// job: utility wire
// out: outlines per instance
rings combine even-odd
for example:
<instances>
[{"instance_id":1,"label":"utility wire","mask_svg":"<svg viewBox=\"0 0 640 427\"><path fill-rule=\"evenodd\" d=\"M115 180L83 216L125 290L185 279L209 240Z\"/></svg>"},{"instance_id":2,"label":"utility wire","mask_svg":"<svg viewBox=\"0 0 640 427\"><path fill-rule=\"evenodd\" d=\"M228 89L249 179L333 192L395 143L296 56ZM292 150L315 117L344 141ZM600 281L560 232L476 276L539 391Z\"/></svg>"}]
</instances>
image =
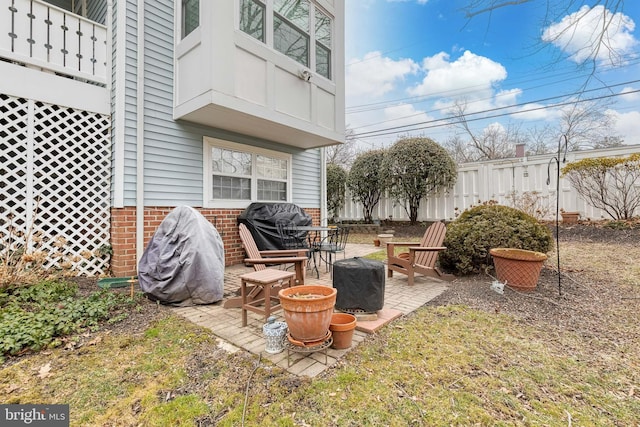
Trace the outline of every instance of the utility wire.
<instances>
[{"instance_id":1,"label":"utility wire","mask_svg":"<svg viewBox=\"0 0 640 427\"><path fill-rule=\"evenodd\" d=\"M533 104L561 98L565 98L573 96L580 96L586 93L614 88L615 87L627 85L640 82L640 80L632 80L634 81L623 82L605 86L598 88L594 88L566 94L529 101L511 105L484 110L467 114L467 116L471 115L482 114L489 112ZM376 123L377 124L392 121L409 118L415 116L415 115L411 115ZM370 124L357 127L356 129L360 129L372 126L376 124ZM417 114L417 115L430 113L439 110L432 110ZM398 126L394 128L398 128L415 125L420 123ZM626 92L619 95L624 95L632 92ZM393 129L393 128L383 129L384 130ZM553 105L548 107L550 108L554 107ZM445 119L436 119L440 121ZM360 132L364 134L368 132Z\"/></svg>"},{"instance_id":2,"label":"utility wire","mask_svg":"<svg viewBox=\"0 0 640 427\"><path fill-rule=\"evenodd\" d=\"M627 95L640 92L640 89L622 93L603 95L603 96L564 102L551 105L508 112L473 118L468 118L468 116L483 114L489 112L502 110L530 104L546 100L559 98L567 96L552 97L541 100L535 101L503 107L499 107L492 109L471 113L466 116L465 121L469 122L507 116L554 108L574 104ZM386 128L368 132L354 133L351 137L358 138L388 135L394 134L403 131L407 132L426 129L446 126L461 123L461 120L454 121L459 116L452 116L443 118L431 120L412 124ZM414 128L410 128L413 126L425 125L432 124L429 126L425 126Z\"/></svg>"}]
</instances>

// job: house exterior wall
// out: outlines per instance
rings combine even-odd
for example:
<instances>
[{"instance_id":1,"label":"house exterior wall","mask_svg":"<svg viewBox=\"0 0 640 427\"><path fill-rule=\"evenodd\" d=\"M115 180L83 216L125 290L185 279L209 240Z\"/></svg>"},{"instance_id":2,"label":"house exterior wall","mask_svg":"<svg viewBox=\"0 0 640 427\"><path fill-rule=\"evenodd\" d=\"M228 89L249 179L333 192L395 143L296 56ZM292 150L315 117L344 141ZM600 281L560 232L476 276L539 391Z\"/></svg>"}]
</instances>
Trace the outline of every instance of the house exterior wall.
<instances>
[{"instance_id":1,"label":"house exterior wall","mask_svg":"<svg viewBox=\"0 0 640 427\"><path fill-rule=\"evenodd\" d=\"M302 207L318 224L321 218L323 165L321 149L306 150L279 142L206 126L173 118L174 86L174 0L155 1L147 0L144 4L144 18L138 16L140 9L126 2L126 12L114 10L114 42L124 42L125 53L116 52L114 69L117 75L114 79L114 158L120 165L114 165L114 200L112 211L112 271L115 276L135 275L137 259L162 220L177 205L187 205L196 208L216 226L221 234L225 248L225 263L229 265L241 262L244 256L237 230L237 217L245 207L223 208L204 205L203 138L208 137L290 154L292 176L290 201ZM135 234L140 228L135 219L142 211L144 229L142 237ZM141 69L143 73L142 86L138 85L137 73ZM144 66L139 67L136 60L144 57ZM143 22L143 33L137 32L137 26ZM139 46L143 46L143 56L137 56ZM119 37L119 31L125 31L126 37ZM138 170L140 163L144 165L142 172ZM124 28L118 22L126 22ZM226 58L215 58L216 62ZM144 39L137 39L141 33ZM142 189L143 198L138 192ZM123 89L124 95L118 94ZM144 206L140 209L141 200Z\"/></svg>"},{"instance_id":2,"label":"house exterior wall","mask_svg":"<svg viewBox=\"0 0 640 427\"><path fill-rule=\"evenodd\" d=\"M137 270L136 245L136 210L134 206L124 208L112 208L111 213L111 224L114 231L111 238L113 254L111 261L111 273L117 277L134 276ZM245 257L238 231L237 218L243 209L211 209L197 208L200 213L215 226L223 240L225 249L225 265L232 265L241 263ZM144 241L145 247L164 218L175 207L151 207L144 210L145 223L144 228ZM320 210L316 208L304 209L312 218L314 224L320 224Z\"/></svg>"},{"instance_id":3,"label":"house exterior wall","mask_svg":"<svg viewBox=\"0 0 640 427\"><path fill-rule=\"evenodd\" d=\"M200 26L184 38L176 37L174 117L243 134L276 141L301 148L310 148L330 145L344 141L344 2L310 0L311 10L317 10L332 18L333 30L331 35L333 59L331 63L331 78L326 78L315 72L313 68L315 43L313 38L315 13L311 13L309 23L309 67L289 58L272 47L273 30L270 18L274 14L272 2L264 3L264 40L259 40L243 32L239 27L240 1L200 2ZM310 79L301 78L302 71L309 72Z\"/></svg>"},{"instance_id":4,"label":"house exterior wall","mask_svg":"<svg viewBox=\"0 0 640 427\"><path fill-rule=\"evenodd\" d=\"M69 200L82 197L74 186L71 194L60 193L51 209L68 210L90 229L99 227L108 241L99 241L103 251L110 241L112 273L125 276L136 274L137 262L145 246L166 214L178 205L188 205L198 209L217 226L223 237L227 265L240 262L244 257L236 228L237 216L247 206L236 206L223 209L214 202L205 205L204 194L203 140L207 137L286 154L290 160L289 201L302 207L319 225L323 210L324 153L320 148L308 149L279 140L209 127L204 125L173 118L174 96L174 29L176 25L174 11L177 0L146 0L139 2L120 0L89 1L86 17L105 23L101 30L106 31L106 55L103 64L107 71L98 79L71 78L58 76L45 68L46 62L41 59L33 63L14 64L12 55L2 57L10 61L0 61L0 92L9 105L14 103L13 97L25 100L25 105L50 104L49 111L73 111L60 121L62 126L73 130L87 117L100 117L101 123L109 123L99 129L103 151L99 159L106 168L100 175L100 186L111 190L105 194L111 199L90 200L110 213L99 212L100 221L106 218L107 224L92 220L98 208L74 212ZM26 224L35 195L16 195L18 202L31 199L31 205L21 206L22 222ZM91 150L93 140L80 132L78 150ZM12 154L15 150L9 142L1 148ZM81 172L91 173L92 167L79 165ZM75 226L57 233L73 235ZM28 2L20 0L17 4L21 13ZM87 165L97 159L86 153ZM215 61L224 62L226 57L215 57ZM18 140L29 138L19 133ZM29 162L23 162L26 168L32 167ZM336 96L344 97L340 88ZM107 267L102 271L93 273L108 273ZM12 206L2 206L5 211Z\"/></svg>"}]
</instances>

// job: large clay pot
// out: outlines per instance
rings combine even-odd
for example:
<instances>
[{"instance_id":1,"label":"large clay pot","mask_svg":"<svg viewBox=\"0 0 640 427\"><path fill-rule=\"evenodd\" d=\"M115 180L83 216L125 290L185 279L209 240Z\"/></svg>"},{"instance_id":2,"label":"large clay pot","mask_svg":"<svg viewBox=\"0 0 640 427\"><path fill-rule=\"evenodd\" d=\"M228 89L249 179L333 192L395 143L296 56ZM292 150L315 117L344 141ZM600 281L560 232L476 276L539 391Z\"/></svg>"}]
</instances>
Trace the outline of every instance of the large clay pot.
<instances>
[{"instance_id":1,"label":"large clay pot","mask_svg":"<svg viewBox=\"0 0 640 427\"><path fill-rule=\"evenodd\" d=\"M333 313L329 329L332 333L333 341L332 348L337 349L346 349L352 346L352 340L355 328L356 328L357 320L355 316L347 313Z\"/></svg>"},{"instance_id":2,"label":"large clay pot","mask_svg":"<svg viewBox=\"0 0 640 427\"><path fill-rule=\"evenodd\" d=\"M519 249L507 248L494 248L489 251L493 258L497 278L511 288L522 291L532 291L536 289L539 277L543 264L547 257L544 253Z\"/></svg>"},{"instance_id":3,"label":"large clay pot","mask_svg":"<svg viewBox=\"0 0 640 427\"><path fill-rule=\"evenodd\" d=\"M564 224L577 224L579 219L580 213L578 212L570 212L563 211L561 214L563 221Z\"/></svg>"},{"instance_id":4,"label":"large clay pot","mask_svg":"<svg viewBox=\"0 0 640 427\"><path fill-rule=\"evenodd\" d=\"M281 289L278 294L290 335L293 339L306 343L323 340L327 336L336 299L337 292L335 288L318 285L302 285Z\"/></svg>"}]
</instances>

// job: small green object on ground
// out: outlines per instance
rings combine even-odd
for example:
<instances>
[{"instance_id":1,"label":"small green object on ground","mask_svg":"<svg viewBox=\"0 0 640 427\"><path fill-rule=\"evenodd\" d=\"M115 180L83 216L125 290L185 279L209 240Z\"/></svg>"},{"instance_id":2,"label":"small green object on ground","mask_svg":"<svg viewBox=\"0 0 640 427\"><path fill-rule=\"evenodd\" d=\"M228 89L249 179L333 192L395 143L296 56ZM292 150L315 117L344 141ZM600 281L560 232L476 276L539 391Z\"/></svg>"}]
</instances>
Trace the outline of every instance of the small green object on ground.
<instances>
[{"instance_id":1,"label":"small green object on ground","mask_svg":"<svg viewBox=\"0 0 640 427\"><path fill-rule=\"evenodd\" d=\"M99 279L97 283L98 287L105 289L116 288L120 288L130 286L132 280L137 281L137 275L132 277L105 278Z\"/></svg>"}]
</instances>

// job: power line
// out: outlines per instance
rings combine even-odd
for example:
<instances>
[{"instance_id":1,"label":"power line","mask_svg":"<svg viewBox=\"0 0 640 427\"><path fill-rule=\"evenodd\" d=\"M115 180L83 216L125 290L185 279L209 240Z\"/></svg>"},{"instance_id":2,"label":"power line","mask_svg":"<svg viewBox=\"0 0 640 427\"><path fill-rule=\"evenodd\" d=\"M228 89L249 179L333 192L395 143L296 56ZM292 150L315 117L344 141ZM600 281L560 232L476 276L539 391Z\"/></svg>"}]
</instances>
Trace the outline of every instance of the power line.
<instances>
[{"instance_id":1,"label":"power line","mask_svg":"<svg viewBox=\"0 0 640 427\"><path fill-rule=\"evenodd\" d=\"M520 103L502 107L498 107L467 114L467 116L472 115L479 114L527 105L534 103L538 103L572 96L581 95L588 92L598 91L635 83L640 82L640 80L635 80L633 81L625 82L613 84L597 88L588 89L577 92L539 99L537 100ZM360 129L391 121L396 121L412 117L423 114L429 114L429 113L438 110L433 110L402 117L379 122L372 124L360 126L353 129ZM425 122L382 129L383 130L388 130L421 124L426 122ZM369 132L362 132L359 134L365 134ZM373 133L377 131L369 131Z\"/></svg>"},{"instance_id":2,"label":"power line","mask_svg":"<svg viewBox=\"0 0 640 427\"><path fill-rule=\"evenodd\" d=\"M446 126L454 124L462 123L462 120L454 121L457 116L453 116L440 119L436 119L424 122L417 123L410 125L399 126L373 131L353 134L353 138L365 138L388 135L399 133L401 129L408 132ZM465 118L465 121L469 122L513 115L559 107L574 104L627 95L640 92L640 89L637 90L614 94L605 95L597 97L566 102L552 105L533 108L523 110L473 118ZM473 115L481 114L492 111L496 111L533 103L529 103L497 108L468 114ZM413 126L423 125L424 124L430 124L432 125L409 129L403 129Z\"/></svg>"},{"instance_id":3,"label":"power line","mask_svg":"<svg viewBox=\"0 0 640 427\"><path fill-rule=\"evenodd\" d=\"M631 81L613 84L598 88L594 88L568 94L559 95L521 103L479 111L467 114L467 116L480 114L528 105L530 104L544 102L556 99L585 94L585 93L609 89L620 86L628 85L639 82L640 80ZM431 120L427 122L421 122L408 125L404 125L382 129L383 131L388 130L407 127L432 122ZM365 134L380 131L361 132L360 135ZM625 92L619 94L622 95L628 94L634 92ZM444 119L434 119L433 121L446 120ZM371 125L357 127L359 128L371 126ZM556 106L554 105L548 107L551 108ZM412 116L402 117L403 118L408 118ZM398 120L401 118L397 118L393 120Z\"/></svg>"}]
</instances>

